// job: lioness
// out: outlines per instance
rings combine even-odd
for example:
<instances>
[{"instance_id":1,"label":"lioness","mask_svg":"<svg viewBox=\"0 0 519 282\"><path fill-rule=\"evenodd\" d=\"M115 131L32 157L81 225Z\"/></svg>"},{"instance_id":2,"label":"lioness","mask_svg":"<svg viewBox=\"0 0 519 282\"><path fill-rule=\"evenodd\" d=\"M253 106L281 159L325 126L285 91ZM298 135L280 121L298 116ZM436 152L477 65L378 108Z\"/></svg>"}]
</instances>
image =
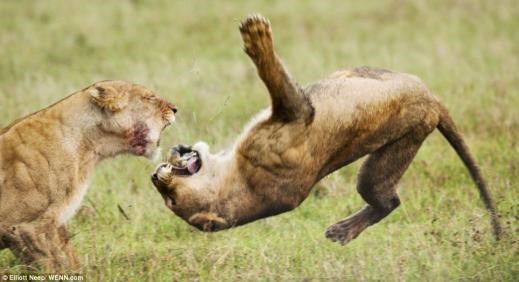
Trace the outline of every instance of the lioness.
<instances>
[{"instance_id":1,"label":"lioness","mask_svg":"<svg viewBox=\"0 0 519 282\"><path fill-rule=\"evenodd\" d=\"M325 232L329 239L345 244L358 236L363 230L384 218L401 203L395 189L397 183L411 162L425 138L436 128L445 136L468 168L491 215L495 236L499 235L500 229L495 210L477 166L445 107L430 92L421 80L412 75L365 67L337 71L327 78L304 88L298 87L286 70L274 50L270 22L259 15L247 17L240 27L245 51L254 63L270 94L272 106L255 117L232 147L218 154L210 154L206 143L197 143L193 147L177 146L172 149L169 162L159 166L151 178L169 208L188 223L204 231L221 230L294 209L307 197L313 185L325 176L365 155L369 155L359 172L357 190L368 205L356 213L330 226Z\"/></svg>"},{"instance_id":2,"label":"lioness","mask_svg":"<svg viewBox=\"0 0 519 282\"><path fill-rule=\"evenodd\" d=\"M89 177L97 163L106 158L125 153L141 156L152 157L157 151L161 131L175 119L176 107L142 86L123 81L102 81L94 84L69 96L49 107L15 121L0 131L0 249L8 248L25 263L38 265L48 269L56 269L77 266L77 260L71 249L65 225L79 207L88 185Z\"/></svg>"}]
</instances>

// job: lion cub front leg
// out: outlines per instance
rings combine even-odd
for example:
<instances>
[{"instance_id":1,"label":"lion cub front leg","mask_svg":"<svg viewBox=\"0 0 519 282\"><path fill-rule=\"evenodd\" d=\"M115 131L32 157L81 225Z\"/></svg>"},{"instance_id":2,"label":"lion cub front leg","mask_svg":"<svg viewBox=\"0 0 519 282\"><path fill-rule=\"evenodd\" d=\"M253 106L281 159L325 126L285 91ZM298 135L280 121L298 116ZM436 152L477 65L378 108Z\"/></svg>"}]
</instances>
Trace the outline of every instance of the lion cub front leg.
<instances>
[{"instance_id":1,"label":"lion cub front leg","mask_svg":"<svg viewBox=\"0 0 519 282\"><path fill-rule=\"evenodd\" d=\"M191 216L188 220L189 223L194 226L201 230L206 232L213 231L218 231L224 229L229 228L229 223L223 218L214 213L210 212L200 212Z\"/></svg>"},{"instance_id":2,"label":"lion cub front leg","mask_svg":"<svg viewBox=\"0 0 519 282\"><path fill-rule=\"evenodd\" d=\"M274 50L271 27L269 21L260 15L253 15L246 18L240 25L240 30L244 44L244 50L256 65L259 75L269 90L272 102L272 115L286 122L298 119L302 119L309 122L313 115L313 108L308 99L304 96L302 91L296 84L286 70L281 61L276 54Z\"/></svg>"}]
</instances>

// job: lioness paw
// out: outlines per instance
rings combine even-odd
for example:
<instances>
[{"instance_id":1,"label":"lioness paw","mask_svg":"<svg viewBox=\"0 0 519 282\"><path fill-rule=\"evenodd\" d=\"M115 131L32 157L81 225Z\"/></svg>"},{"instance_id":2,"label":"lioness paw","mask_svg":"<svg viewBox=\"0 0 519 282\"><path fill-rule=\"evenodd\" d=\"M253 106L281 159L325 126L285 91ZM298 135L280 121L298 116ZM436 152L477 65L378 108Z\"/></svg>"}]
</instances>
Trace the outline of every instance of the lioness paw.
<instances>
[{"instance_id":1,"label":"lioness paw","mask_svg":"<svg viewBox=\"0 0 519 282\"><path fill-rule=\"evenodd\" d=\"M258 59L265 56L271 56L273 53L273 44L271 28L270 23L267 19L262 16L258 14L254 14L249 16L241 23L239 28L241 33L244 44L244 51L254 60Z\"/></svg>"}]
</instances>

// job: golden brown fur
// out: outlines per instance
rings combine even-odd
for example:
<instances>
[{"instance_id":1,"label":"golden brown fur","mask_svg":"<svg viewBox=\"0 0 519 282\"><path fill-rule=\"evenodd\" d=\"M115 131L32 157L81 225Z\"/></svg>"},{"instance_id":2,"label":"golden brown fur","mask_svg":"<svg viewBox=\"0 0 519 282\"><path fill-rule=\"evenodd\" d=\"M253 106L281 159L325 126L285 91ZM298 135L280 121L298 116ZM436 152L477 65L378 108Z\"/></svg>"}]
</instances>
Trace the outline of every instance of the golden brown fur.
<instances>
[{"instance_id":1,"label":"golden brown fur","mask_svg":"<svg viewBox=\"0 0 519 282\"><path fill-rule=\"evenodd\" d=\"M379 69L363 67L339 71L324 79L302 89L293 82L274 51L270 23L260 16L251 16L242 23L240 29L244 43L245 51L256 65L259 75L267 87L271 97L272 107L259 114L250 124L242 135L230 149L215 155L209 153L207 145L199 143L186 151L194 150L201 156L201 169L192 175L179 175L174 165L182 153L179 146L173 149L170 162L159 166L152 179L170 209L189 223L205 231L221 230L294 209L307 197L314 184L328 174L364 156L369 155L359 173L357 189L368 205L357 213L329 227L325 235L332 240L346 243L356 237L367 227L379 221L390 213L400 203L395 187L426 137L437 127L443 133L467 165L491 214L497 236L499 227L493 206L483 181L477 168L446 110L416 76Z\"/></svg>"},{"instance_id":2,"label":"golden brown fur","mask_svg":"<svg viewBox=\"0 0 519 282\"><path fill-rule=\"evenodd\" d=\"M79 206L88 185L88 179L96 164L105 158L124 153L151 157L157 149L160 133L174 118L175 107L141 86L122 81L104 81L97 83L71 95L51 106L14 122L0 131L0 249L9 248L25 263L34 263L50 269L69 267L77 263L69 243L65 225Z\"/></svg>"}]
</instances>

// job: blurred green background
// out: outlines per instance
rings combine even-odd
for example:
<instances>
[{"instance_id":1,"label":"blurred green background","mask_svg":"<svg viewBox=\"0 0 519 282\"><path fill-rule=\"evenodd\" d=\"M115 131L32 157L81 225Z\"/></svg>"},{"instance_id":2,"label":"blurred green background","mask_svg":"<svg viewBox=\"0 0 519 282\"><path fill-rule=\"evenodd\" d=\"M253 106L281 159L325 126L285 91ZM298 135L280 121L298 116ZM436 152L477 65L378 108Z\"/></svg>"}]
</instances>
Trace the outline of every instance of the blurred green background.
<instances>
[{"instance_id":1,"label":"blurred green background","mask_svg":"<svg viewBox=\"0 0 519 282\"><path fill-rule=\"evenodd\" d=\"M123 79L146 85L179 106L177 121L162 137L162 146L205 140L217 150L229 145L253 114L269 104L268 94L243 50L237 24L248 14L258 12L271 19L278 52L293 76L304 86L341 68L362 65L376 66L419 75L447 106L479 163L500 212L505 234L498 244L492 238L488 216L464 166L440 134L434 132L424 145L400 184L401 207L346 246L330 242L323 236L326 227L360 208L364 204L354 189L359 161L331 175L318 184L308 199L297 210L231 230L210 234L201 233L184 223L167 209L149 181L149 175L156 165L144 159L125 156L103 162L97 169L82 207L70 224L74 245L83 263L81 271L89 281L253 280L268 281L300 280L385 281L449 281L454 280L515 281L519 279L518 223L519 215L519 92L519 5L514 0L362 1L76 1L0 1L0 128L16 118L40 109L98 80ZM0 273L18 273L26 271L8 250L0 252ZM129 220L119 212L118 205L127 213Z\"/></svg>"}]
</instances>

